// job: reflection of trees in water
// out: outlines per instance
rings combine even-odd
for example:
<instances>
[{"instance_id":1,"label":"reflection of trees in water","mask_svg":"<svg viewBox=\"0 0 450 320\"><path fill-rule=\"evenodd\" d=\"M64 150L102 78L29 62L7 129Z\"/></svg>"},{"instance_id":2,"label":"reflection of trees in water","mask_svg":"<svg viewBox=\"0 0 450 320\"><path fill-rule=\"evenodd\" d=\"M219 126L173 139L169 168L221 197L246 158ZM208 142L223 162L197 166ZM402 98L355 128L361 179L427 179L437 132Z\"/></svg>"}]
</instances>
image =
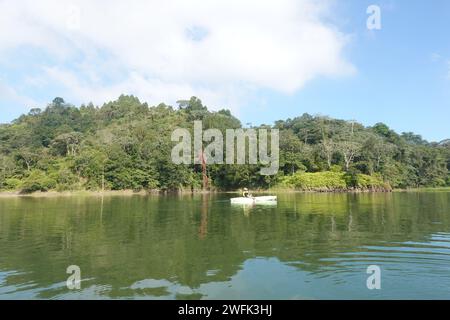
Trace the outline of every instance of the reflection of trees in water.
<instances>
[{"instance_id":1,"label":"reflection of trees in water","mask_svg":"<svg viewBox=\"0 0 450 320\"><path fill-rule=\"evenodd\" d=\"M208 195L206 194L202 194L201 207L201 221L199 229L199 238L203 240L206 237L207 233L208 215L209 211L208 200Z\"/></svg>"},{"instance_id":2,"label":"reflection of trees in water","mask_svg":"<svg viewBox=\"0 0 450 320\"><path fill-rule=\"evenodd\" d=\"M316 272L335 265L340 253L357 252L363 246L378 245L382 242L426 241L428 236L435 232L449 230L450 222L448 215L449 193L430 193L426 194L295 194L279 195L278 207L253 207L247 216L238 208L231 208L228 202L206 195L175 197L139 197L125 198L105 197L103 206L101 198L33 199L4 199L0 203L0 270L20 270L23 274L6 276L7 285L33 283L39 287L46 287L66 279L65 269L68 265L76 264L81 267L82 277L100 285L110 285L102 294L110 296L127 296L135 294L160 296L168 293L167 286L174 285L196 288L212 281L226 281L236 274L245 260L254 256L275 257L282 261L291 263L304 271ZM146 279L167 281L150 288L129 288L133 284ZM42 297L65 292L65 288L47 290ZM432 224L438 220L443 224Z\"/></svg>"}]
</instances>

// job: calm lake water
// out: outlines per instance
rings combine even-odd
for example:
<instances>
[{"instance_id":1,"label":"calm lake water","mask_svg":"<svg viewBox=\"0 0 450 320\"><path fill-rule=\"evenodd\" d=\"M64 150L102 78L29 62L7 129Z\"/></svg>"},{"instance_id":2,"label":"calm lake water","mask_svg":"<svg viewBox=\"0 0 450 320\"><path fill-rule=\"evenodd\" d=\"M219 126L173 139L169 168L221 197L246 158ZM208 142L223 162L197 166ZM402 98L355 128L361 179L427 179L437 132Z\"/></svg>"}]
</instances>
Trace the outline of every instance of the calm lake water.
<instances>
[{"instance_id":1,"label":"calm lake water","mask_svg":"<svg viewBox=\"0 0 450 320\"><path fill-rule=\"evenodd\" d=\"M208 195L107 197L15 198L0 198L0 299L298 299L450 299L450 192L433 192L380 194L280 194L277 206L232 206L229 202L230 194ZM82 281L80 290L69 290L66 286L68 265L79 265ZM381 269L381 290L367 290L368 265L378 265Z\"/></svg>"}]
</instances>

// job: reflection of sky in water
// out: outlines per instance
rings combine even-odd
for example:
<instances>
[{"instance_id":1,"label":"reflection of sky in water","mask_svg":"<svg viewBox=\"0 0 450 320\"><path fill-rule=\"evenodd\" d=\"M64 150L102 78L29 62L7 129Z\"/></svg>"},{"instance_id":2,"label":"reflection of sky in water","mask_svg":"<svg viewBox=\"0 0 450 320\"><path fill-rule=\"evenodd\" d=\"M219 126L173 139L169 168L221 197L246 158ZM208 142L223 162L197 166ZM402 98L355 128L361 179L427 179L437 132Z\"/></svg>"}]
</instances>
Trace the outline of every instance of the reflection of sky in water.
<instances>
[{"instance_id":1,"label":"reflection of sky in water","mask_svg":"<svg viewBox=\"0 0 450 320\"><path fill-rule=\"evenodd\" d=\"M65 281L45 288L38 288L32 283L10 286L5 283L9 276L21 276L18 272L0 272L0 298L6 298L8 293L15 292L14 298L24 299L35 298L78 299L100 299L110 296L118 298L187 299L191 298L218 299L361 299L391 298L396 296L406 299L414 299L419 297L425 299L450 299L450 234L441 233L430 236L430 243L413 242L393 243L383 246L362 246L359 252L337 254L335 258L323 258L322 262L335 261L332 266L323 268L316 272L306 272L297 268L303 261L285 263L275 258L252 258L245 261L238 272L227 281L205 283L196 288L192 288L164 279L146 279L135 282L128 288L113 289L108 285L89 284L96 279L83 279L82 290L60 293L65 290ZM382 290L367 290L366 285L366 267L371 264L379 265L382 270ZM212 276L218 273L218 270L208 270L206 274Z\"/></svg>"},{"instance_id":2,"label":"reflection of sky in water","mask_svg":"<svg viewBox=\"0 0 450 320\"><path fill-rule=\"evenodd\" d=\"M293 197L301 200L294 203L282 199L276 207L267 208L258 206L249 208L231 207L227 201L190 201L174 206L173 200L144 200L138 205L132 201L122 205L114 201L102 211L101 217L96 213L97 202L82 204L76 212L59 212L68 208L57 201L51 206L57 209L53 215L41 209L3 210L0 203L0 291L0 299L101 299L106 298L137 299L377 299L450 299L450 226L446 198L419 198L414 195L411 200L392 207L391 195L371 197L303 195ZM69 276L63 272L56 276L51 270L60 268L73 259L82 261L82 290L67 291L65 279ZM366 270L369 265L381 266L381 290L367 290L366 283L368 276ZM440 202L439 210L426 213L423 207ZM91 264L96 267L88 271L83 267ZM393 195L402 199L403 195Z\"/></svg>"}]
</instances>

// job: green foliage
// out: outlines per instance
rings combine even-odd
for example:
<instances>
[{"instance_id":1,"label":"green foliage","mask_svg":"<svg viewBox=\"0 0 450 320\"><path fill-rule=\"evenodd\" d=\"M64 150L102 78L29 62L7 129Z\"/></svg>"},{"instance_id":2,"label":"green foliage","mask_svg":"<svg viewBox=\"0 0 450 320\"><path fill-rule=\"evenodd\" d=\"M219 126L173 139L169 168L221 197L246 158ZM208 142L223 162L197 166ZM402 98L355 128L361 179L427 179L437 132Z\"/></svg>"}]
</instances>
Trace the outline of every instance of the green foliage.
<instances>
[{"instance_id":1,"label":"green foliage","mask_svg":"<svg viewBox=\"0 0 450 320\"><path fill-rule=\"evenodd\" d=\"M241 123L229 110L211 111L196 97L178 101L178 108L162 104L150 107L133 96L121 95L117 100L105 103L100 108L91 103L78 108L57 97L44 109L34 109L9 124L0 125L0 189L32 191L88 189L92 190L153 189L172 191L183 189L199 189L202 185L202 165L175 165L171 159L171 151L174 144L171 140L173 130L180 127L192 130L194 120L202 120L204 129L217 128L224 134L226 129L242 128ZM268 188L279 184L301 189L340 190L350 188L361 189L435 187L450 185L450 142L430 143L410 132L398 134L381 122L371 127L365 127L358 123L305 114L296 118L276 121L273 127L280 130L280 169L276 176L263 176L259 174L262 165L207 165L207 174L212 188L227 190L244 187L257 188ZM253 129L272 127L262 125Z\"/></svg>"},{"instance_id":2,"label":"green foliage","mask_svg":"<svg viewBox=\"0 0 450 320\"><path fill-rule=\"evenodd\" d=\"M345 174L341 172L334 172L329 171L325 172L309 173L304 173L300 172L290 176L284 178L280 185L284 186L291 187L302 190L317 190L321 189L336 190L343 190L347 188L347 182L346 184Z\"/></svg>"},{"instance_id":3,"label":"green foliage","mask_svg":"<svg viewBox=\"0 0 450 320\"><path fill-rule=\"evenodd\" d=\"M78 178L69 168L65 167L64 167L55 172L49 175L52 179L56 181L56 187L57 191L61 191L74 190L78 189L78 186L79 182Z\"/></svg>"},{"instance_id":4,"label":"green foliage","mask_svg":"<svg viewBox=\"0 0 450 320\"><path fill-rule=\"evenodd\" d=\"M289 187L301 190L337 191L341 191L355 188L362 190L369 189L386 190L390 190L391 188L389 184L385 183L379 175L371 176L363 174L353 174L341 172L326 171L326 172L307 173L301 172L285 177L280 184L281 187Z\"/></svg>"},{"instance_id":5,"label":"green foliage","mask_svg":"<svg viewBox=\"0 0 450 320\"><path fill-rule=\"evenodd\" d=\"M342 172L342 167L338 165L332 165L330 169L330 171L340 173L338 172Z\"/></svg>"},{"instance_id":6,"label":"green foliage","mask_svg":"<svg viewBox=\"0 0 450 320\"><path fill-rule=\"evenodd\" d=\"M357 174L356 177L355 185L353 185L357 188L366 189L380 189L389 190L391 189L389 185L390 184L385 183L380 175L376 175L372 176L363 174Z\"/></svg>"},{"instance_id":7,"label":"green foliage","mask_svg":"<svg viewBox=\"0 0 450 320\"><path fill-rule=\"evenodd\" d=\"M36 191L40 191L44 192L56 188L57 184L56 180L46 175L46 173L40 170L34 170L30 172L29 176L24 179L21 185L21 193L31 193Z\"/></svg>"},{"instance_id":8,"label":"green foliage","mask_svg":"<svg viewBox=\"0 0 450 320\"><path fill-rule=\"evenodd\" d=\"M22 182L20 179L14 178L9 178L5 180L4 186L6 190L16 190L20 189Z\"/></svg>"},{"instance_id":9,"label":"green foliage","mask_svg":"<svg viewBox=\"0 0 450 320\"><path fill-rule=\"evenodd\" d=\"M74 159L71 169L84 179L84 187L89 190L97 190L102 188L102 183L104 183L104 169L107 159L107 155L101 151L92 147L85 147Z\"/></svg>"}]
</instances>

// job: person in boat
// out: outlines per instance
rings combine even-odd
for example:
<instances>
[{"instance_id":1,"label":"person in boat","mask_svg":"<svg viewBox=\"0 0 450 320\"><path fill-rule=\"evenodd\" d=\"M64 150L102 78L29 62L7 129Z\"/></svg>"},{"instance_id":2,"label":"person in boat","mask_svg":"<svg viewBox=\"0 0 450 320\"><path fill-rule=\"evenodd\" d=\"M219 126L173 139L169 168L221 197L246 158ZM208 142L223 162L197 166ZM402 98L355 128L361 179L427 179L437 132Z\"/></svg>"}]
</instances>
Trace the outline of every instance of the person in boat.
<instances>
[{"instance_id":1,"label":"person in boat","mask_svg":"<svg viewBox=\"0 0 450 320\"><path fill-rule=\"evenodd\" d=\"M244 188L243 191L242 195L244 196L242 197L248 198L252 197L252 196L249 192L248 188Z\"/></svg>"}]
</instances>

